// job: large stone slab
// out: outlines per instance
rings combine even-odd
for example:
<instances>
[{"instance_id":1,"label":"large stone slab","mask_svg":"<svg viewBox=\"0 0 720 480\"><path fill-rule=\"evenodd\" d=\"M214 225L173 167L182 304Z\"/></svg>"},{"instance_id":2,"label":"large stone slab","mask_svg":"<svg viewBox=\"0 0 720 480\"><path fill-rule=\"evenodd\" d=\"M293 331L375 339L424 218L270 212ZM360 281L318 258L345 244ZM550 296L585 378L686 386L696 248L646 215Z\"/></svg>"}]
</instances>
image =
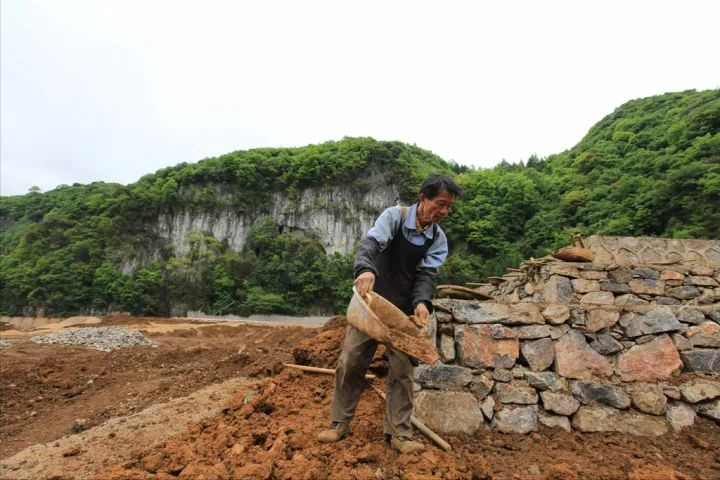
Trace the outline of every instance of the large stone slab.
<instances>
[{"instance_id":1,"label":"large stone slab","mask_svg":"<svg viewBox=\"0 0 720 480\"><path fill-rule=\"evenodd\" d=\"M492 424L493 427L502 432L507 433L527 433L538 430L538 423L537 406L514 407L506 406L501 410L496 412Z\"/></svg>"},{"instance_id":2,"label":"large stone slab","mask_svg":"<svg viewBox=\"0 0 720 480\"><path fill-rule=\"evenodd\" d=\"M669 335L661 335L656 339L640 345L636 345L620 355L618 362L618 368L620 376L623 381L650 381L669 378L674 373L680 370L683 366L678 351Z\"/></svg>"},{"instance_id":3,"label":"large stone slab","mask_svg":"<svg viewBox=\"0 0 720 480\"><path fill-rule=\"evenodd\" d=\"M553 325L560 325L566 322L570 317L570 311L568 307L563 305L550 305L543 310L542 313L547 322Z\"/></svg>"},{"instance_id":4,"label":"large stone slab","mask_svg":"<svg viewBox=\"0 0 720 480\"><path fill-rule=\"evenodd\" d=\"M626 336L632 338L650 334L677 331L681 329L682 325L677 319L672 310L668 307L656 307L643 314L635 312L627 312L622 315L620 319L620 324L625 330Z\"/></svg>"},{"instance_id":5,"label":"large stone slab","mask_svg":"<svg viewBox=\"0 0 720 480\"><path fill-rule=\"evenodd\" d=\"M546 282L542 290L542 297L545 302L567 304L573 299L573 290L569 279L563 276L557 275L552 275Z\"/></svg>"},{"instance_id":6,"label":"large stone slab","mask_svg":"<svg viewBox=\"0 0 720 480\"><path fill-rule=\"evenodd\" d=\"M471 369L454 365L436 364L434 365L421 365L414 369L415 381L425 388L443 389L446 390L460 389L468 385L473 381L473 377Z\"/></svg>"},{"instance_id":7,"label":"large stone slab","mask_svg":"<svg viewBox=\"0 0 720 480\"><path fill-rule=\"evenodd\" d=\"M537 372L545 370L551 365L554 359L554 350L553 341L549 338L544 338L534 341L525 341L521 343L521 350L523 358L524 358L531 370Z\"/></svg>"},{"instance_id":8,"label":"large stone slab","mask_svg":"<svg viewBox=\"0 0 720 480\"><path fill-rule=\"evenodd\" d=\"M456 328L456 341L458 358L461 364L473 368L491 367L511 369L519 355L519 342L514 333L511 329L497 325L461 325Z\"/></svg>"},{"instance_id":9,"label":"large stone slab","mask_svg":"<svg viewBox=\"0 0 720 480\"><path fill-rule=\"evenodd\" d=\"M612 375L612 369L607 359L588 345L583 334L579 332L571 330L564 336L555 343L555 369L557 374L566 378L583 379L587 379L594 375L603 376L608 376Z\"/></svg>"},{"instance_id":10,"label":"large stone slab","mask_svg":"<svg viewBox=\"0 0 720 480\"><path fill-rule=\"evenodd\" d=\"M681 355L684 366L684 371L690 372L709 373L720 373L720 350L712 349L695 349L681 352Z\"/></svg>"},{"instance_id":11,"label":"large stone slab","mask_svg":"<svg viewBox=\"0 0 720 480\"><path fill-rule=\"evenodd\" d=\"M692 407L699 415L709 418L720 424L720 399L709 402L705 402L701 404L697 404Z\"/></svg>"},{"instance_id":12,"label":"large stone slab","mask_svg":"<svg viewBox=\"0 0 720 480\"><path fill-rule=\"evenodd\" d=\"M574 396L584 404L588 404L592 402L598 402L608 406L620 409L626 409L630 407L631 403L631 399L624 390L620 387L612 385L606 385L585 381L573 381L571 384L571 390Z\"/></svg>"},{"instance_id":13,"label":"large stone slab","mask_svg":"<svg viewBox=\"0 0 720 480\"><path fill-rule=\"evenodd\" d=\"M536 339L545 338L550 336L550 327L547 325L529 325L527 326L519 327L515 328L516 336L521 340L529 340Z\"/></svg>"},{"instance_id":14,"label":"large stone slab","mask_svg":"<svg viewBox=\"0 0 720 480\"><path fill-rule=\"evenodd\" d=\"M522 325L541 324L545 323L544 319L537 305L531 303L505 304L493 302L483 302L481 303L464 303L456 305L453 309L453 315L456 321L460 323L475 324L491 324Z\"/></svg>"},{"instance_id":15,"label":"large stone slab","mask_svg":"<svg viewBox=\"0 0 720 480\"><path fill-rule=\"evenodd\" d=\"M540 410L538 413L538 420L541 424L551 428L559 428L567 432L571 432L571 427L569 419L567 417L560 415L551 415Z\"/></svg>"},{"instance_id":16,"label":"large stone slab","mask_svg":"<svg viewBox=\"0 0 720 480\"><path fill-rule=\"evenodd\" d=\"M617 432L642 436L657 436L665 434L668 429L667 424L662 417L653 416L641 414L630 411L622 411L604 406L581 406L572 419L572 427L583 432Z\"/></svg>"},{"instance_id":17,"label":"large stone slab","mask_svg":"<svg viewBox=\"0 0 720 480\"><path fill-rule=\"evenodd\" d=\"M665 283L663 280L647 279L634 279L629 282L630 291L635 294L662 295L665 289Z\"/></svg>"},{"instance_id":18,"label":"large stone slab","mask_svg":"<svg viewBox=\"0 0 720 480\"><path fill-rule=\"evenodd\" d=\"M567 381L554 373L549 371L545 371L543 372L529 372L525 374L525 378L529 385L537 389L547 391L555 391L562 390L567 388Z\"/></svg>"},{"instance_id":19,"label":"large stone slab","mask_svg":"<svg viewBox=\"0 0 720 480\"><path fill-rule=\"evenodd\" d=\"M698 325L689 327L688 331L686 335L693 347L720 347L720 325L712 321L706 321Z\"/></svg>"},{"instance_id":20,"label":"large stone slab","mask_svg":"<svg viewBox=\"0 0 720 480\"><path fill-rule=\"evenodd\" d=\"M509 383L498 383L495 388L495 392L497 400L504 404L523 404L527 405L536 404L538 400L538 396L534 388L531 387L523 382L513 382Z\"/></svg>"},{"instance_id":21,"label":"large stone slab","mask_svg":"<svg viewBox=\"0 0 720 480\"><path fill-rule=\"evenodd\" d=\"M613 293L606 291L597 291L595 292L590 292L583 295L580 300L580 304L588 304L611 305L614 303L614 297Z\"/></svg>"},{"instance_id":22,"label":"large stone slab","mask_svg":"<svg viewBox=\"0 0 720 480\"><path fill-rule=\"evenodd\" d=\"M449 363L454 361L456 357L455 345L455 341L454 337L446 334L441 334L439 342L439 350L441 358L443 362Z\"/></svg>"},{"instance_id":23,"label":"large stone slab","mask_svg":"<svg viewBox=\"0 0 720 480\"><path fill-rule=\"evenodd\" d=\"M616 310L598 309L589 309L586 314L586 331L595 332L606 328L611 327L617 323L620 317L620 312Z\"/></svg>"},{"instance_id":24,"label":"large stone slab","mask_svg":"<svg viewBox=\"0 0 720 480\"><path fill-rule=\"evenodd\" d=\"M698 297L701 293L699 289L693 286L680 286L678 287L670 288L666 290L666 295L681 300L689 300Z\"/></svg>"},{"instance_id":25,"label":"large stone slab","mask_svg":"<svg viewBox=\"0 0 720 480\"><path fill-rule=\"evenodd\" d=\"M600 291L600 283L596 280L574 279L570 281L574 291L578 293L586 293L591 292Z\"/></svg>"},{"instance_id":26,"label":"large stone slab","mask_svg":"<svg viewBox=\"0 0 720 480\"><path fill-rule=\"evenodd\" d=\"M705 317L702 311L692 308L686 307L681 309L677 313L677 317L679 321L684 323L696 325L701 323L705 321Z\"/></svg>"},{"instance_id":27,"label":"large stone slab","mask_svg":"<svg viewBox=\"0 0 720 480\"><path fill-rule=\"evenodd\" d=\"M414 414L430 428L437 432L474 434L483 422L483 416L476 398L472 393L424 390L416 395L415 400Z\"/></svg>"},{"instance_id":28,"label":"large stone slab","mask_svg":"<svg viewBox=\"0 0 720 480\"><path fill-rule=\"evenodd\" d=\"M718 282L710 276L697 276L691 275L686 278L685 281L686 284L691 286L708 287L713 287L718 286Z\"/></svg>"},{"instance_id":29,"label":"large stone slab","mask_svg":"<svg viewBox=\"0 0 720 480\"><path fill-rule=\"evenodd\" d=\"M697 379L683 384L680 388L682 396L687 402L696 403L707 400L711 400L720 397L720 381L716 381L701 379Z\"/></svg>"},{"instance_id":30,"label":"large stone slab","mask_svg":"<svg viewBox=\"0 0 720 480\"><path fill-rule=\"evenodd\" d=\"M580 406L580 402L572 396L560 393L555 393L547 391L544 391L540 393L544 409L548 411L567 416L571 415L577 411Z\"/></svg>"},{"instance_id":31,"label":"large stone slab","mask_svg":"<svg viewBox=\"0 0 720 480\"><path fill-rule=\"evenodd\" d=\"M666 417L673 431L677 432L687 427L691 426L695 423L696 415L695 411L691 407L684 403L679 402L671 405L667 408Z\"/></svg>"},{"instance_id":32,"label":"large stone slab","mask_svg":"<svg viewBox=\"0 0 720 480\"><path fill-rule=\"evenodd\" d=\"M654 415L662 415L665 411L667 403L667 398L664 393L662 387L656 384L646 383L636 383L628 385L627 390L631 398L633 407L642 412Z\"/></svg>"}]
</instances>

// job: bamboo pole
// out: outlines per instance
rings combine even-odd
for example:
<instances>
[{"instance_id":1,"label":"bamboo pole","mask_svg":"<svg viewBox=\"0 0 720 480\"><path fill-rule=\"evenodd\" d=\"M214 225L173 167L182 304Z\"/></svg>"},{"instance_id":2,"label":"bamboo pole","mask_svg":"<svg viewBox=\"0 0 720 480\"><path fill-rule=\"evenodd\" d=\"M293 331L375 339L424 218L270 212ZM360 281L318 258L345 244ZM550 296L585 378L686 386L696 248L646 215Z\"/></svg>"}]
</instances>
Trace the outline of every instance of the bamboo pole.
<instances>
[{"instance_id":1,"label":"bamboo pole","mask_svg":"<svg viewBox=\"0 0 720 480\"><path fill-rule=\"evenodd\" d=\"M335 373L335 369L330 369L326 368L316 367L301 365L284 363L283 365L287 367L305 371L310 372L318 373L333 374ZM377 378L375 374L366 374L365 377L366 379L373 380Z\"/></svg>"},{"instance_id":2,"label":"bamboo pole","mask_svg":"<svg viewBox=\"0 0 720 480\"><path fill-rule=\"evenodd\" d=\"M433 441L439 446L447 451L451 451L452 449L450 445L428 427L424 423L418 419L413 415L411 415L411 423L422 433ZM386 398L385 394L378 388L371 384L370 386L381 398L385 400Z\"/></svg>"}]
</instances>

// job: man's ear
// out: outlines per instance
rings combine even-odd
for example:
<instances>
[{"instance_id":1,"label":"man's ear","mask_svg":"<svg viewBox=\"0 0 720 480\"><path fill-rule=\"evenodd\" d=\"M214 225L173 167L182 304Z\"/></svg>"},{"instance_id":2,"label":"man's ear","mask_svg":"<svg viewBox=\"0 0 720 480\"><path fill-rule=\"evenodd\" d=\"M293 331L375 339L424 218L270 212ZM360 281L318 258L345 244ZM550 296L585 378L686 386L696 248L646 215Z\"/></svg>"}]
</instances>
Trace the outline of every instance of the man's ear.
<instances>
[{"instance_id":1,"label":"man's ear","mask_svg":"<svg viewBox=\"0 0 720 480\"><path fill-rule=\"evenodd\" d=\"M419 195L419 202L421 202L425 200L427 198L424 193L421 192Z\"/></svg>"}]
</instances>

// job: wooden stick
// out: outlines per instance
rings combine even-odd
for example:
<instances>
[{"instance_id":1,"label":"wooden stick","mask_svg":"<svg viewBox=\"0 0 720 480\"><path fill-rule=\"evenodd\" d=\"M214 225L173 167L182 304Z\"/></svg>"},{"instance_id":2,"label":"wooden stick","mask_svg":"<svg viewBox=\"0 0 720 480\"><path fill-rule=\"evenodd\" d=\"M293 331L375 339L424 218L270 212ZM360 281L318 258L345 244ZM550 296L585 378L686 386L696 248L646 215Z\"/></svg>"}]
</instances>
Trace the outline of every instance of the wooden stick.
<instances>
[{"instance_id":1,"label":"wooden stick","mask_svg":"<svg viewBox=\"0 0 720 480\"><path fill-rule=\"evenodd\" d=\"M335 374L335 369L331 369L318 367L307 366L294 364L290 364L284 363L283 365L287 367L305 371L317 373L331 374ZM366 379L373 380L377 378L375 374L366 374L365 377Z\"/></svg>"},{"instance_id":2,"label":"wooden stick","mask_svg":"<svg viewBox=\"0 0 720 480\"><path fill-rule=\"evenodd\" d=\"M447 451L451 451L452 449L450 445L418 419L413 415L411 415L411 423L426 436L436 443L440 447ZM381 398L385 400L386 398L385 394L379 389L375 385L370 384L370 386Z\"/></svg>"}]
</instances>

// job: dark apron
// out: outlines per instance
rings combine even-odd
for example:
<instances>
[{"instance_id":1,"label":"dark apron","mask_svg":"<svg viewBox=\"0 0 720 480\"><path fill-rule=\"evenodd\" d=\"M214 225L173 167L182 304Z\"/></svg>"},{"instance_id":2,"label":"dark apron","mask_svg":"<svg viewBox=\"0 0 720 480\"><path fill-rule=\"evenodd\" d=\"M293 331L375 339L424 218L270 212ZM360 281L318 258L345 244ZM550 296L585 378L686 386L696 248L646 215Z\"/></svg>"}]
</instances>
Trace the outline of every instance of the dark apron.
<instances>
[{"instance_id":1,"label":"dark apron","mask_svg":"<svg viewBox=\"0 0 720 480\"><path fill-rule=\"evenodd\" d=\"M375 265L378 273L373 290L388 300L409 316L413 313L412 297L417 271L417 267L434 241L437 234L437 224L432 225L433 233L432 238L425 237L424 245L414 245L406 239L402 231L402 227L405 221L405 215L401 215L400 226L393 239L383 252L377 255Z\"/></svg>"}]
</instances>

